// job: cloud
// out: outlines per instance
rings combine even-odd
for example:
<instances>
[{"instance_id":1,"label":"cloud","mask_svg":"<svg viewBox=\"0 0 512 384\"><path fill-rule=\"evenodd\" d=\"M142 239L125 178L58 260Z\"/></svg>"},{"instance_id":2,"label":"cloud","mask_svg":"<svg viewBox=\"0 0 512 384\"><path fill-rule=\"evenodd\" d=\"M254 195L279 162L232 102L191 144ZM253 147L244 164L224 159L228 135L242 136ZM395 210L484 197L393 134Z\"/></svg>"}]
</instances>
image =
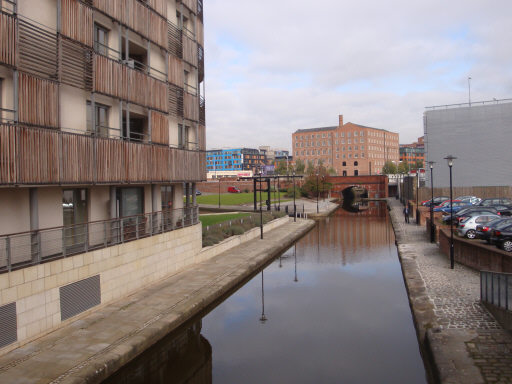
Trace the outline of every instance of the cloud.
<instances>
[{"instance_id":1,"label":"cloud","mask_svg":"<svg viewBox=\"0 0 512 384\"><path fill-rule=\"evenodd\" d=\"M207 142L209 148L268 145L291 148L291 133L297 129L337 124L338 114L344 114L345 120L399 132L401 143L411 142L423 133L422 117L425 106L466 102L468 97L467 77L472 76L472 101L511 97L512 91L512 53L507 45L512 21L512 2L505 0L496 0L491 4L475 0L414 2L403 0L392 0L388 2L324 0L308 2L260 0L256 2L227 0L209 0L205 5L205 41L207 121Z\"/></svg>"}]
</instances>

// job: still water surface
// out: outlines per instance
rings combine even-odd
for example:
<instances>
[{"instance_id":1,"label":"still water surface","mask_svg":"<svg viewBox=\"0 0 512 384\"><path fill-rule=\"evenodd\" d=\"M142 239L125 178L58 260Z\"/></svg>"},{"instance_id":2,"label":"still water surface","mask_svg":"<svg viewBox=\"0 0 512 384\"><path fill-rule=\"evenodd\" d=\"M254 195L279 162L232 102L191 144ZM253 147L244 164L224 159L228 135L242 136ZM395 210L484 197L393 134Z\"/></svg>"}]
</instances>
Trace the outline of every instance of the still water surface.
<instances>
[{"instance_id":1,"label":"still water surface","mask_svg":"<svg viewBox=\"0 0 512 384\"><path fill-rule=\"evenodd\" d=\"M321 222L303 238L202 319L196 319L178 332L172 334L109 380L113 383L392 383L426 383L425 373L419 350L396 249L393 234L384 205L375 205L361 213L349 213L341 209L333 216Z\"/></svg>"}]
</instances>

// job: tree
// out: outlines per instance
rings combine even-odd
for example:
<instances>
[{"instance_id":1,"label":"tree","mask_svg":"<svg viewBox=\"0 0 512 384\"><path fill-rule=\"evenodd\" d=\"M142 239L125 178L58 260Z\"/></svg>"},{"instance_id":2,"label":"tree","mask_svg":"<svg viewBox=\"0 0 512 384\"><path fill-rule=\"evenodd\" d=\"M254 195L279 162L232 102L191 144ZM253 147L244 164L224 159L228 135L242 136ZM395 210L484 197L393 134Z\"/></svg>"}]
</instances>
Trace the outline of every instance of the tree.
<instances>
[{"instance_id":1,"label":"tree","mask_svg":"<svg viewBox=\"0 0 512 384\"><path fill-rule=\"evenodd\" d=\"M287 174L287 165L285 160L280 160L277 165L275 172L278 175L283 175Z\"/></svg>"},{"instance_id":2,"label":"tree","mask_svg":"<svg viewBox=\"0 0 512 384\"><path fill-rule=\"evenodd\" d=\"M295 163L295 170L296 174L304 174L305 169L306 167L304 161L300 160L302 159L297 159Z\"/></svg>"},{"instance_id":3,"label":"tree","mask_svg":"<svg viewBox=\"0 0 512 384\"><path fill-rule=\"evenodd\" d=\"M311 173L309 172L305 180L303 188L304 193L314 198L319 192L321 194L328 191L332 188L332 184L325 181L325 180L329 175L327 168L322 165L321 161L317 167L311 167ZM318 178L316 177L318 173Z\"/></svg>"},{"instance_id":4,"label":"tree","mask_svg":"<svg viewBox=\"0 0 512 384\"><path fill-rule=\"evenodd\" d=\"M315 172L315 168L311 160L308 160L306 171L306 174L310 175L314 173Z\"/></svg>"},{"instance_id":5,"label":"tree","mask_svg":"<svg viewBox=\"0 0 512 384\"><path fill-rule=\"evenodd\" d=\"M398 173L403 174L405 174L409 172L409 165L407 161L404 161L400 163L398 167Z\"/></svg>"},{"instance_id":6,"label":"tree","mask_svg":"<svg viewBox=\"0 0 512 384\"><path fill-rule=\"evenodd\" d=\"M337 174L336 170L332 167L331 166L328 170L328 174L331 176L336 176Z\"/></svg>"},{"instance_id":7,"label":"tree","mask_svg":"<svg viewBox=\"0 0 512 384\"><path fill-rule=\"evenodd\" d=\"M415 169L419 169L423 168L423 161L418 159L417 161L416 159L415 166L414 164Z\"/></svg>"},{"instance_id":8,"label":"tree","mask_svg":"<svg viewBox=\"0 0 512 384\"><path fill-rule=\"evenodd\" d=\"M396 174L397 172L397 167L393 162L388 160L389 161L386 161L382 169L382 174Z\"/></svg>"}]
</instances>

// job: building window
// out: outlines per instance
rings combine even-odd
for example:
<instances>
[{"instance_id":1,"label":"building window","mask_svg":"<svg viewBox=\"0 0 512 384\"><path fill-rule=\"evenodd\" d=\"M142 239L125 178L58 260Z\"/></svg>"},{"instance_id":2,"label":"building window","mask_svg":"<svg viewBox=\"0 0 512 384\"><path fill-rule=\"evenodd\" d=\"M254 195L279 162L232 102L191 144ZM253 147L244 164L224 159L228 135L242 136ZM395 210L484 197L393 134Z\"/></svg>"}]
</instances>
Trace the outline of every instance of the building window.
<instances>
[{"instance_id":1,"label":"building window","mask_svg":"<svg viewBox=\"0 0 512 384\"><path fill-rule=\"evenodd\" d=\"M351 136L351 132L347 132L347 137L350 138Z\"/></svg>"},{"instance_id":2,"label":"building window","mask_svg":"<svg viewBox=\"0 0 512 384\"><path fill-rule=\"evenodd\" d=\"M354 170L354 176L358 176L358 170Z\"/></svg>"},{"instance_id":3,"label":"building window","mask_svg":"<svg viewBox=\"0 0 512 384\"><path fill-rule=\"evenodd\" d=\"M87 105L86 112L87 113L86 120L87 131L93 134L97 135L101 137L109 137L109 126L108 119L109 111L110 107L102 104L95 103L95 110L93 118L91 110L92 106L91 101L87 101ZM94 123L92 120L94 117Z\"/></svg>"},{"instance_id":4,"label":"building window","mask_svg":"<svg viewBox=\"0 0 512 384\"><path fill-rule=\"evenodd\" d=\"M64 243L66 247L71 247L82 244L87 241L85 228L77 224L88 223L87 189L70 189L68 190L63 190L62 200L63 214L63 224L65 228Z\"/></svg>"},{"instance_id":5,"label":"building window","mask_svg":"<svg viewBox=\"0 0 512 384\"><path fill-rule=\"evenodd\" d=\"M364 136L364 131L361 131L360 134L360 136Z\"/></svg>"},{"instance_id":6,"label":"building window","mask_svg":"<svg viewBox=\"0 0 512 384\"><path fill-rule=\"evenodd\" d=\"M358 136L358 132L356 130L354 133L354 137L357 137Z\"/></svg>"},{"instance_id":7,"label":"building window","mask_svg":"<svg viewBox=\"0 0 512 384\"><path fill-rule=\"evenodd\" d=\"M358 161L354 161L354 166L358 166Z\"/></svg>"},{"instance_id":8,"label":"building window","mask_svg":"<svg viewBox=\"0 0 512 384\"><path fill-rule=\"evenodd\" d=\"M343 161L342 164L342 166L346 166L346 161Z\"/></svg>"},{"instance_id":9,"label":"building window","mask_svg":"<svg viewBox=\"0 0 512 384\"><path fill-rule=\"evenodd\" d=\"M364 156L364 153L361 153L361 158L364 158L365 154Z\"/></svg>"},{"instance_id":10,"label":"building window","mask_svg":"<svg viewBox=\"0 0 512 384\"><path fill-rule=\"evenodd\" d=\"M351 144L351 139L348 139L348 144Z\"/></svg>"},{"instance_id":11,"label":"building window","mask_svg":"<svg viewBox=\"0 0 512 384\"><path fill-rule=\"evenodd\" d=\"M108 29L105 28L95 23L94 26L94 37L95 51L100 54L103 55L108 56L109 51L108 42Z\"/></svg>"}]
</instances>

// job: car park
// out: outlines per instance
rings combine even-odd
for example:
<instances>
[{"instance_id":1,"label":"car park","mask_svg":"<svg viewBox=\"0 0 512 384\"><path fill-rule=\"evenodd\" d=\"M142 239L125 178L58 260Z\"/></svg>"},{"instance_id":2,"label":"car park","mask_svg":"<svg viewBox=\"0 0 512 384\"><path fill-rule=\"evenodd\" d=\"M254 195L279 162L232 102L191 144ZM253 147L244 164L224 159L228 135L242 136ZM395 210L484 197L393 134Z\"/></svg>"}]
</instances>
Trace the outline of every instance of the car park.
<instances>
[{"instance_id":1,"label":"car park","mask_svg":"<svg viewBox=\"0 0 512 384\"><path fill-rule=\"evenodd\" d=\"M507 226L500 229L494 229L491 237L492 241L496 244L498 248L502 249L508 252L512 252L512 225Z\"/></svg>"},{"instance_id":2,"label":"car park","mask_svg":"<svg viewBox=\"0 0 512 384\"><path fill-rule=\"evenodd\" d=\"M477 237L476 228L478 224L483 225L495 219L500 217L497 215L480 215L478 216L468 217L460 222L458 226L457 232L459 236L465 237L469 239L473 239Z\"/></svg>"},{"instance_id":3,"label":"car park","mask_svg":"<svg viewBox=\"0 0 512 384\"><path fill-rule=\"evenodd\" d=\"M476 230L477 238L484 240L488 243L491 243L491 240L490 240L493 229L498 229L502 227L505 227L512 224L512 218L507 218L499 217L485 224L481 225L477 225Z\"/></svg>"},{"instance_id":4,"label":"car park","mask_svg":"<svg viewBox=\"0 0 512 384\"><path fill-rule=\"evenodd\" d=\"M480 206L484 206L503 205L512 205L512 200L508 198L485 198L487 199L483 199L479 204Z\"/></svg>"},{"instance_id":5,"label":"car park","mask_svg":"<svg viewBox=\"0 0 512 384\"><path fill-rule=\"evenodd\" d=\"M434 197L433 202L434 204L432 205L436 206L440 205L443 202L450 199L446 196L437 196L439 197ZM430 208L432 199L428 199L428 200L422 202L422 205Z\"/></svg>"}]
</instances>

